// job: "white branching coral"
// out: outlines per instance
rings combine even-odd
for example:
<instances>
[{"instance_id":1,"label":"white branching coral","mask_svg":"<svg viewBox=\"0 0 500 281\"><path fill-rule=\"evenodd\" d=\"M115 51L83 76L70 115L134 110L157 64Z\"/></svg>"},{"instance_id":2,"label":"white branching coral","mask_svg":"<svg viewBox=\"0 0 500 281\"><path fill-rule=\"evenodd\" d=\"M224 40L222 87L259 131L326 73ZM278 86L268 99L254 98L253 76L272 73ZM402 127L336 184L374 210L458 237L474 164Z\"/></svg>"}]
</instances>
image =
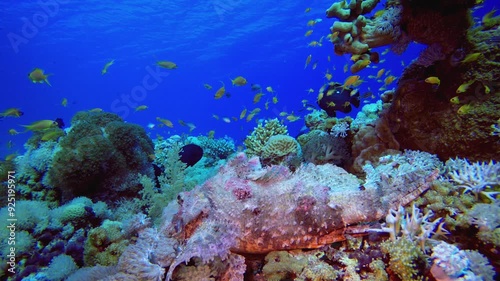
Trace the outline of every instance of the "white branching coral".
<instances>
[{"instance_id":1,"label":"white branching coral","mask_svg":"<svg viewBox=\"0 0 500 281\"><path fill-rule=\"evenodd\" d=\"M418 208L413 203L411 214L406 212L404 208L400 206L397 210L391 209L386 217L386 223L379 229L372 229L369 231L380 232L385 232L390 234L390 239L394 241L400 237L408 239L419 244L423 252L425 251L426 242L433 240L436 236L449 234L449 232L443 228L444 222L440 222L442 218L438 218L432 221L429 219L433 216L433 212L429 210L426 214L422 214Z\"/></svg>"},{"instance_id":2,"label":"white branching coral","mask_svg":"<svg viewBox=\"0 0 500 281\"><path fill-rule=\"evenodd\" d=\"M500 185L500 164L491 160L489 163L483 162L470 163L465 159L451 159L447 161L446 165L453 168L448 173L449 180L459 188L464 188L463 192L471 192L479 201L479 195L481 194L493 201L497 201L496 196L499 192L495 192L490 189L496 186Z\"/></svg>"}]
</instances>

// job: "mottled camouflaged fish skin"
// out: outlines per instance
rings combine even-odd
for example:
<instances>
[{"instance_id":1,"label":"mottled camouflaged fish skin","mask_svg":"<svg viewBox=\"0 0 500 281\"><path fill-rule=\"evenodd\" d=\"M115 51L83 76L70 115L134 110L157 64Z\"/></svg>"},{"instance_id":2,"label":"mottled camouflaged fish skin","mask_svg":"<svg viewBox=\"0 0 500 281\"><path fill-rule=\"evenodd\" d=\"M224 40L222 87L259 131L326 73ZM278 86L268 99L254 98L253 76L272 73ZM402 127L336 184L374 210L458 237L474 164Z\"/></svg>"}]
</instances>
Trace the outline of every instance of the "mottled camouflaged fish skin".
<instances>
[{"instance_id":1,"label":"mottled camouflaged fish skin","mask_svg":"<svg viewBox=\"0 0 500 281\"><path fill-rule=\"evenodd\" d=\"M345 234L359 234L366 231L366 223L379 220L392 208L406 204L428 188L431 180L416 176L400 182L405 184L387 185L383 188L375 187L362 187L359 179L340 168L330 164L317 166L312 164L304 165L293 174L284 166L275 166L262 168L257 158L248 159L242 153L222 167L218 174L190 193L206 198L205 203L201 204L199 199L194 201L198 206L190 206L190 200L184 201L181 207L186 217L177 217L177 223L182 219L182 225L189 227L178 231L189 231L184 236L189 243L189 237L196 232L192 225L201 225L205 221L223 222L231 226L236 235L231 244L231 251L241 253L266 253L270 251L306 248L316 248L326 244L345 239ZM197 210L202 206L203 220L197 220L185 210Z\"/></svg>"}]
</instances>

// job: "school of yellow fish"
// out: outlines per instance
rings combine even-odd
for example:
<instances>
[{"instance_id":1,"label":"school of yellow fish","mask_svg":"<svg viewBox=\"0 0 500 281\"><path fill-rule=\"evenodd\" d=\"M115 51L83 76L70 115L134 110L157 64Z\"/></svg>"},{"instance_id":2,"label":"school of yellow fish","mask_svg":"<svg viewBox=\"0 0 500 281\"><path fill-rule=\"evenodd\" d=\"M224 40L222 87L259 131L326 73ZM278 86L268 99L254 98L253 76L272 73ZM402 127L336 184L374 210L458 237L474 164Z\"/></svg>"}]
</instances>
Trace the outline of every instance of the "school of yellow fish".
<instances>
[{"instance_id":1,"label":"school of yellow fish","mask_svg":"<svg viewBox=\"0 0 500 281\"><path fill-rule=\"evenodd\" d=\"M316 99L321 100L325 94L322 90L327 85L334 85L332 79L339 81L343 80L342 87L352 89L353 95L359 92L359 86L365 81L362 76L357 73L367 68L377 69L379 64L383 64L386 60L379 57L389 53L389 47L379 54L370 50L366 53L353 55L349 59L343 58L346 63L339 63L338 59L329 55L325 58L326 67L323 72L326 85L319 89ZM254 118L265 110L269 110L271 105L276 105L279 101L277 92L271 86L261 87L257 84L252 84L251 90L255 92L251 100L254 108L248 110L245 106L237 116L220 116L214 113L211 117L226 123L231 123L241 120L259 122ZM305 25L304 37L309 41L303 45L310 53L305 57L304 69L313 71L325 64L324 60L314 55L315 49L323 46L323 40L328 40L331 44L338 41L339 31L323 34L314 28L320 23L322 19L309 19ZM53 120L39 120L27 125L22 125L26 131L43 132L42 140L51 140L59 134L53 130L58 124ZM382 93L399 78L391 74L391 71L384 68L379 68L375 75L370 75L366 77L382 84L378 91ZM456 90L457 95L450 99L451 104L460 106L457 113L461 115L466 114L470 109L470 105L464 104L460 95L466 92L477 81L471 80L462 83ZM48 79L53 73L46 73L42 68L34 68L28 75L29 80L34 83L46 84L52 86ZM204 88L212 93L215 100L222 100L223 97L230 98L231 96L224 82L220 80L220 86L214 92L214 87L208 83L201 84ZM9 108L0 113L0 118L12 117L19 118L24 114L19 108ZM156 124L150 123L148 128L161 127L174 128L174 123L168 119L156 117ZM302 118L293 112L280 111L279 115L282 121L295 122ZM175 62L164 60L157 60L155 66L174 71L178 66ZM230 79L232 87L244 87L249 84L247 79L240 75ZM305 90L307 98L302 101L301 109L312 110L316 108L310 106L308 94L314 93L316 85L312 85L309 89ZM482 58L483 54L478 52L466 55L460 63L465 64L473 62ZM430 84L434 89L438 89L442 82L438 76L428 76L424 82ZM115 63L115 58L106 62L101 71L101 75L107 74ZM497 19L493 17L495 10L482 17L482 22L485 26ZM368 103L376 97L368 86L368 92L362 96L364 103ZM342 74L337 74L335 65L344 64L343 69L344 74L350 71L352 75L342 78ZM188 127L190 132L196 128L195 124L178 120L179 125ZM135 107L134 112L140 112L148 110L148 105L143 104ZM64 107L68 107L68 99L63 97L60 104ZM12 136L21 133L13 128L7 132ZM491 90L487 85L483 85L484 93L488 94ZM385 10L380 10L373 16L377 17L382 16ZM313 9L309 7L304 10L304 14L310 14ZM99 108L89 109L90 112L98 112L103 110ZM327 91L326 96L332 95L334 91ZM405 66L404 60L400 65ZM212 130L210 134L215 134Z\"/></svg>"}]
</instances>

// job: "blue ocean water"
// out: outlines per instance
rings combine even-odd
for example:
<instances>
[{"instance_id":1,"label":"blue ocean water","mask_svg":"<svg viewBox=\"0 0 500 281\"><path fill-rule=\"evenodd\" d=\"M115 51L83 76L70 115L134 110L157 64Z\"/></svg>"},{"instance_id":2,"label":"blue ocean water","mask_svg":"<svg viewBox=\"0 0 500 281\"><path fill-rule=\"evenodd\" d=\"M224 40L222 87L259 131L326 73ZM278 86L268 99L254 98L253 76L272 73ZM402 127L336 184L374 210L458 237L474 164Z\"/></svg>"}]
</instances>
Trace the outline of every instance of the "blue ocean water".
<instances>
[{"instance_id":1,"label":"blue ocean water","mask_svg":"<svg viewBox=\"0 0 500 281\"><path fill-rule=\"evenodd\" d=\"M23 145L32 133L8 134L9 129L24 131L22 126L43 119L62 118L68 127L75 112L97 108L118 114L126 121L146 127L149 123L158 125L156 117L168 119L175 123L173 128L155 126L146 129L152 138L177 134L203 135L214 129L216 137L231 136L239 145L256 125L258 119L279 118L287 124L291 135L297 135L303 124L303 116L307 113L301 100L308 100L308 104L315 105L317 91L327 80L323 77L327 70L333 75L333 81L342 83L352 73L343 71L345 64L351 65L350 56L338 56L333 53L333 46L326 38L334 19L326 19L325 11L333 1L258 1L240 0L140 1L136 0L116 1L47 0L29 1L6 0L0 3L1 111L14 107L20 108L25 114L19 118L0 118L0 156L23 151ZM415 59L424 46L413 43L403 55L397 56L391 52L381 57L383 61L357 73L365 82L359 87L361 94L371 91L377 100L383 83L367 78L383 68L398 78L405 66ZM27 76L35 67L53 75L48 78L52 86L32 83ZM249 122L239 119L240 112L245 108L249 111L257 107L261 108L262 112ZM249 86L253 83L261 85L264 95L258 104L253 103L255 93ZM172 61L178 65L178 69L168 70L155 66L158 60ZM223 82L230 96L216 100L213 95ZM247 86L233 87L230 80L240 75L248 80ZM279 113L284 111L302 117L296 122L288 121ZM308 47L309 42L323 38L322 47ZM105 75L100 74L104 64L115 59ZM178 123L180 119L197 127L191 133L189 128ZM148 105L148 110L135 112L135 106ZM489 6L475 12L485 14L493 5L491 0ZM306 57L312 55L311 64L304 68ZM306 26L309 20L317 20L313 27ZM209 83L213 88L209 91L203 86ZM275 95L279 99L275 105L271 100ZM65 97L68 102L65 108L61 103ZM382 53L387 47L372 50ZM310 36L303 35L309 30L314 30ZM265 90L270 85L274 93ZM311 87L316 93L306 93ZM349 114L354 117L358 108ZM396 87L396 81L389 86ZM229 117L229 123L222 120Z\"/></svg>"}]
</instances>

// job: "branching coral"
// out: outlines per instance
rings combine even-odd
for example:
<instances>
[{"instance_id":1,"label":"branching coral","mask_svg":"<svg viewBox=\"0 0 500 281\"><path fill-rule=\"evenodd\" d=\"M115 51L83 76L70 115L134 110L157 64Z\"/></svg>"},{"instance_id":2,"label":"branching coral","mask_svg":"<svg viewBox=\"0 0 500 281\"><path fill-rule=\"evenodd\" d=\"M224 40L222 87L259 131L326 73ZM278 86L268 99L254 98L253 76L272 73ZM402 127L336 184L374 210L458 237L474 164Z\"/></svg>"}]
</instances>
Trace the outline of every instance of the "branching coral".
<instances>
[{"instance_id":1,"label":"branching coral","mask_svg":"<svg viewBox=\"0 0 500 281\"><path fill-rule=\"evenodd\" d=\"M476 162L471 164L465 159L455 159L457 160L449 159L447 165L452 167L452 169L448 174L449 179L459 188L463 188L465 192L471 192L478 201L481 194L493 201L496 201L496 195L500 192L493 191L492 188L496 186L500 186L500 164L493 161L487 162Z\"/></svg>"},{"instance_id":2,"label":"branching coral","mask_svg":"<svg viewBox=\"0 0 500 281\"><path fill-rule=\"evenodd\" d=\"M428 220L434 215L430 210L425 214L420 213L420 210L413 203L411 214L405 212L404 208L400 207L396 210L391 209L389 213L386 217L386 226L383 226L380 230L374 229L371 231L382 232L386 232L390 234L390 238L394 241L400 239L407 239L418 244L424 253L426 250L426 243L433 239L433 237L448 234L450 233L443 228L444 223L440 222L442 218L438 218L433 221Z\"/></svg>"}]
</instances>

